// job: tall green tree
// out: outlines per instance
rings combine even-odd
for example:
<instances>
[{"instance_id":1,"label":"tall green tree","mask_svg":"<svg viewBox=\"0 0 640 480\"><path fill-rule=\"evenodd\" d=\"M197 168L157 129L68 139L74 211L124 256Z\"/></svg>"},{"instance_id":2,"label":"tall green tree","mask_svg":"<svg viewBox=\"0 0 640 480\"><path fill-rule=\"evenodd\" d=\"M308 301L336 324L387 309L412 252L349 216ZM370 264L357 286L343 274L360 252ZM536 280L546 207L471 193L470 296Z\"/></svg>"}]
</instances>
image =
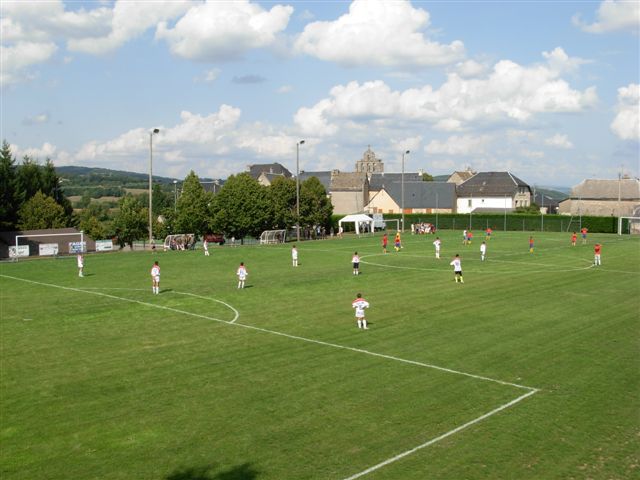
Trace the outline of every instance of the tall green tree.
<instances>
[{"instance_id":1,"label":"tall green tree","mask_svg":"<svg viewBox=\"0 0 640 480\"><path fill-rule=\"evenodd\" d=\"M261 185L246 172L229 177L220 191L215 197L213 213L213 229L223 232L228 236L234 236L241 239L246 236L257 236L266 229L271 228L271 218L268 203L267 188Z\"/></svg>"},{"instance_id":2,"label":"tall green tree","mask_svg":"<svg viewBox=\"0 0 640 480\"><path fill-rule=\"evenodd\" d=\"M19 211L19 220L18 227L23 230L62 228L67 225L67 219L63 208L51 197L45 195L39 190L28 200L22 205Z\"/></svg>"},{"instance_id":3,"label":"tall green tree","mask_svg":"<svg viewBox=\"0 0 640 480\"><path fill-rule=\"evenodd\" d=\"M196 174L192 170L185 178L182 188L182 192L177 204L177 212L173 221L173 225L174 233L193 233L197 235L201 235L210 229L210 211L213 197L205 191Z\"/></svg>"},{"instance_id":4,"label":"tall green tree","mask_svg":"<svg viewBox=\"0 0 640 480\"><path fill-rule=\"evenodd\" d=\"M0 231L10 231L16 228L18 220L18 211L24 199L19 189L17 178L17 168L15 164L15 159L12 155L10 146L5 139L0 150Z\"/></svg>"},{"instance_id":5,"label":"tall green tree","mask_svg":"<svg viewBox=\"0 0 640 480\"><path fill-rule=\"evenodd\" d=\"M271 218L271 229L286 229L296 225L296 184L295 180L289 178L281 177L274 180L267 189Z\"/></svg>"},{"instance_id":6,"label":"tall green tree","mask_svg":"<svg viewBox=\"0 0 640 480\"><path fill-rule=\"evenodd\" d=\"M38 163L30 157L25 155L23 159L22 165L19 166L18 171L18 188L23 192L25 200L27 200L34 196L39 191L43 191L42 174L42 170Z\"/></svg>"},{"instance_id":7,"label":"tall green tree","mask_svg":"<svg viewBox=\"0 0 640 480\"><path fill-rule=\"evenodd\" d=\"M51 160L47 158L45 165L41 168L40 180L41 186L41 190L44 194L53 198L58 204L62 206L68 219L68 224L71 223L73 212L73 207L71 203L65 195L61 185L61 180L57 173Z\"/></svg>"},{"instance_id":8,"label":"tall green tree","mask_svg":"<svg viewBox=\"0 0 640 480\"><path fill-rule=\"evenodd\" d=\"M424 172L422 175L422 181L431 182L433 182L434 179L432 175L428 173Z\"/></svg>"},{"instance_id":9,"label":"tall green tree","mask_svg":"<svg viewBox=\"0 0 640 480\"><path fill-rule=\"evenodd\" d=\"M148 210L142 206L140 200L130 195L128 195L119 200L119 211L115 216L113 222L113 228L117 237L119 245L122 247L128 244L132 247L134 241L145 238L148 233L148 229L147 220Z\"/></svg>"},{"instance_id":10,"label":"tall green tree","mask_svg":"<svg viewBox=\"0 0 640 480\"><path fill-rule=\"evenodd\" d=\"M331 216L333 212L333 207L324 187L317 177L310 177L301 184L300 189L300 225L307 227L319 226L329 228L331 223Z\"/></svg>"}]
</instances>

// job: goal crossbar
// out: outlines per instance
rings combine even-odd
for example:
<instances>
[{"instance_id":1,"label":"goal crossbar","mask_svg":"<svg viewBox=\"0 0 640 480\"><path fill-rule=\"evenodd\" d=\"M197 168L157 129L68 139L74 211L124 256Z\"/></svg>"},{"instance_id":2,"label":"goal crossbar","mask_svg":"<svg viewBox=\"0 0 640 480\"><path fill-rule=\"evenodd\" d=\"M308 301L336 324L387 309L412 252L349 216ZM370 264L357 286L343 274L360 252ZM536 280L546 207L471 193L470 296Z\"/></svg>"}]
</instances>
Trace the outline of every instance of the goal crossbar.
<instances>
[{"instance_id":1,"label":"goal crossbar","mask_svg":"<svg viewBox=\"0 0 640 480\"><path fill-rule=\"evenodd\" d=\"M622 235L624 233L635 234L640 234L640 217L618 217L618 227L617 231L618 235ZM627 231L623 232L623 220L627 220Z\"/></svg>"}]
</instances>

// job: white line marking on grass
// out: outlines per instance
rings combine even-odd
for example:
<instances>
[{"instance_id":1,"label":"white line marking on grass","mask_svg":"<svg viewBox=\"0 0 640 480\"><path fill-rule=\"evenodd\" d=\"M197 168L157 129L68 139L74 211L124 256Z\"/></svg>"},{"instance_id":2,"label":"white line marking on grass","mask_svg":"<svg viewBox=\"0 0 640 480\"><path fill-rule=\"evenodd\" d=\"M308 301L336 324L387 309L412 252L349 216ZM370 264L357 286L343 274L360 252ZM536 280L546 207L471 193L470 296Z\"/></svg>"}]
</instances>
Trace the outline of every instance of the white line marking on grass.
<instances>
[{"instance_id":1,"label":"white line marking on grass","mask_svg":"<svg viewBox=\"0 0 640 480\"><path fill-rule=\"evenodd\" d=\"M538 392L540 389L451 369L434 365L370 351L307 338L245 324L234 323L237 317L232 321L227 321L173 308L88 290L51 284L0 274L1 277L49 287L101 296L109 298L161 309L214 321L252 330L302 341L377 357L417 366L438 370L444 372L513 387L518 389L527 390L525 394L441 435L411 449L397 455L344 479L351 480L361 477L399 460L459 432L512 406ZM198 297L198 295L188 294Z\"/></svg>"},{"instance_id":2,"label":"white line marking on grass","mask_svg":"<svg viewBox=\"0 0 640 480\"><path fill-rule=\"evenodd\" d=\"M227 323L234 323L238 319L240 315L237 309L230 305L220 300L214 298L193 294L192 293L175 291L171 290L172 291L165 291L164 294L176 294L190 296L220 303L232 310L235 314L234 318ZM137 291L148 291L148 289L138 289L119 287L86 287L82 290L114 290Z\"/></svg>"},{"instance_id":3,"label":"white line marking on grass","mask_svg":"<svg viewBox=\"0 0 640 480\"><path fill-rule=\"evenodd\" d=\"M439 366L370 351L358 348L336 344L285 333L251 325L239 323L233 323L236 319L232 321L222 320L217 318L185 311L174 308L122 297L116 296L94 291L52 284L16 277L0 274L1 277L54 288L85 293L138 304L149 307L157 308L227 324L297 340L368 355L376 357L437 370L445 372L522 389L532 391L538 391L538 389L514 383Z\"/></svg>"},{"instance_id":4,"label":"white line marking on grass","mask_svg":"<svg viewBox=\"0 0 640 480\"><path fill-rule=\"evenodd\" d=\"M346 478L343 480L353 480L359 478L410 455L420 450L436 443L469 427L482 421L493 415L502 411L516 404L537 392L537 390L533 390L509 402L500 406L493 410L445 433L426 442L413 448L381 462L360 472Z\"/></svg>"},{"instance_id":5,"label":"white line marking on grass","mask_svg":"<svg viewBox=\"0 0 640 480\"><path fill-rule=\"evenodd\" d=\"M234 319L230 321L224 320L195 313L181 310L171 307L160 305L108 294L87 289L82 289L46 283L0 274L1 277L49 287L101 296L108 298L115 299L150 307L157 308L196 317L223 323L231 323L236 321L239 315L237 310L224 302L214 299L205 297L201 297L224 304L226 306L232 309L235 313ZM133 289L124 289L128 291ZM185 293L179 292L174 292L177 293ZM185 294L189 295L193 294Z\"/></svg>"}]
</instances>

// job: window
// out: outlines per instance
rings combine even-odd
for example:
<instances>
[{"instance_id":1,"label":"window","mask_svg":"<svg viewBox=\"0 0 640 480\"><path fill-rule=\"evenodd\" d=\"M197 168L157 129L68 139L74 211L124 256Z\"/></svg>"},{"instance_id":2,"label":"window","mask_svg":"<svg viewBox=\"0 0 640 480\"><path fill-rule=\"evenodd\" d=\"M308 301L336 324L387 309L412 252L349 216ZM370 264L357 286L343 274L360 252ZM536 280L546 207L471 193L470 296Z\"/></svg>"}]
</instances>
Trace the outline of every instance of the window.
<instances>
[{"instance_id":1,"label":"window","mask_svg":"<svg viewBox=\"0 0 640 480\"><path fill-rule=\"evenodd\" d=\"M469 199L468 202L468 207L471 208L472 206L472 199Z\"/></svg>"}]
</instances>

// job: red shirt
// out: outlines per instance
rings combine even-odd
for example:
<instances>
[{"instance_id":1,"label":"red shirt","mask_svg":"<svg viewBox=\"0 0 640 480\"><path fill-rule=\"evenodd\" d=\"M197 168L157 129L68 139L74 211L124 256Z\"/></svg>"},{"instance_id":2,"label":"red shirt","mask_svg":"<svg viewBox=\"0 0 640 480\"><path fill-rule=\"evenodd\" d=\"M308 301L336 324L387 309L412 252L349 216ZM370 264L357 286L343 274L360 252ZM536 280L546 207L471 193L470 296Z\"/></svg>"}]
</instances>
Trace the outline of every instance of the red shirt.
<instances>
[{"instance_id":1,"label":"red shirt","mask_svg":"<svg viewBox=\"0 0 640 480\"><path fill-rule=\"evenodd\" d=\"M571 241L574 242L576 241L577 237L576 233L575 235L574 233L571 238Z\"/></svg>"},{"instance_id":2,"label":"red shirt","mask_svg":"<svg viewBox=\"0 0 640 480\"><path fill-rule=\"evenodd\" d=\"M600 244L596 244L594 248L594 251L596 255L599 255L601 251L601 246Z\"/></svg>"}]
</instances>

